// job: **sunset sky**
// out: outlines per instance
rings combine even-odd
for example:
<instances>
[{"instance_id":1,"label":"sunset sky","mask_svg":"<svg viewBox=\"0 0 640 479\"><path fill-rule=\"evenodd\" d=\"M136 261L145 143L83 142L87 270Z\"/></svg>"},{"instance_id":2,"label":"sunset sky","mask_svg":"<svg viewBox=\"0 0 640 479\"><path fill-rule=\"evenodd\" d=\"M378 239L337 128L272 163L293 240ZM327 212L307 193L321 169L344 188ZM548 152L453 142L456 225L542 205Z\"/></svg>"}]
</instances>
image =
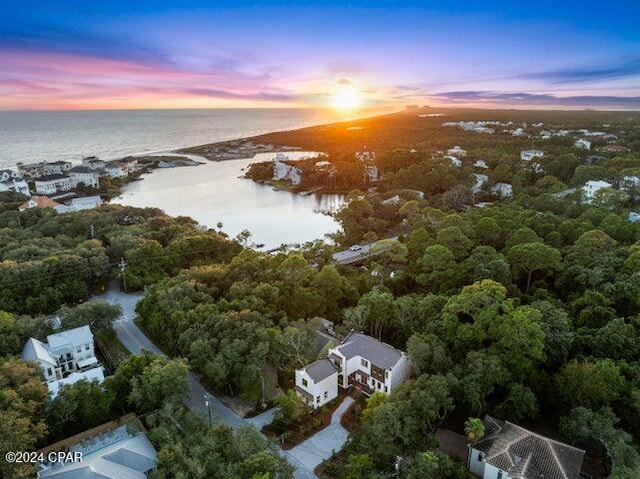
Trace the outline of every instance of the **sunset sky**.
<instances>
[{"instance_id":1,"label":"sunset sky","mask_svg":"<svg viewBox=\"0 0 640 479\"><path fill-rule=\"evenodd\" d=\"M0 109L92 109L341 106L400 106L410 104L455 104L488 106L640 109L640 10L637 1L580 2L546 1L529 2L383 1L232 1L50 2L8 0L0 13Z\"/></svg>"}]
</instances>

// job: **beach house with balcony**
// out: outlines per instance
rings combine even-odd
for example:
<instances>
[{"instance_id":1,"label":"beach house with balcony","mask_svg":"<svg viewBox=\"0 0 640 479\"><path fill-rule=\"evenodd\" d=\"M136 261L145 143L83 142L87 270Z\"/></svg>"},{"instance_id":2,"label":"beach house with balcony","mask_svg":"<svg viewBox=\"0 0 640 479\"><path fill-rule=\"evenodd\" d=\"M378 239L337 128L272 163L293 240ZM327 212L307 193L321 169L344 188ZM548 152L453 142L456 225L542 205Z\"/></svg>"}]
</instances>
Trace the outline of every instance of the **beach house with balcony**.
<instances>
[{"instance_id":1,"label":"beach house with balcony","mask_svg":"<svg viewBox=\"0 0 640 479\"><path fill-rule=\"evenodd\" d=\"M301 369L296 370L295 379L295 390L311 408L318 408L338 396L338 387L346 390L351 388L359 390L367 396L377 392L389 394L396 389L409 377L410 363L406 353L363 333L351 331L340 344L328 350L328 357L314 362Z\"/></svg>"},{"instance_id":2,"label":"beach house with balcony","mask_svg":"<svg viewBox=\"0 0 640 479\"><path fill-rule=\"evenodd\" d=\"M93 335L89 326L83 326L47 336L47 343L31 337L23 347L22 359L27 362L34 362L40 366L46 385L54 398L62 386L68 384L72 384L83 379L101 382L104 378L103 369L95 355Z\"/></svg>"},{"instance_id":3,"label":"beach house with balcony","mask_svg":"<svg viewBox=\"0 0 640 479\"><path fill-rule=\"evenodd\" d=\"M39 177L34 181L36 192L41 195L53 195L57 193L69 191L73 188L73 185L70 176L59 174L52 174Z\"/></svg>"}]
</instances>

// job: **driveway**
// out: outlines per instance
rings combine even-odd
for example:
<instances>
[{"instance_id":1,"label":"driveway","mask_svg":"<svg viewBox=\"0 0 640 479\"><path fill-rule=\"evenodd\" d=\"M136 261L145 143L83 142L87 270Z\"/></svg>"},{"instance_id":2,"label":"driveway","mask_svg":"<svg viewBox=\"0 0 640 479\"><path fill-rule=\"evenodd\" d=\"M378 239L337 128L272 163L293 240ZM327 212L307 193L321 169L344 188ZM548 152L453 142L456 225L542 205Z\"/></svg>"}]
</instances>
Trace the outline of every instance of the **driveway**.
<instances>
[{"instance_id":1,"label":"driveway","mask_svg":"<svg viewBox=\"0 0 640 479\"><path fill-rule=\"evenodd\" d=\"M229 425L233 428L252 425L260 430L262 426L272 421L277 408L273 408L249 420L245 420L224 404L218 398L207 391L192 371L188 373L189 390L183 400L184 404L195 413L207 418L210 412L213 421L221 422ZM142 294L128 294L110 290L104 294L92 297L92 300L102 300L121 305L123 309L123 317L113 322L113 328L118 338L129 351L134 354L139 354L143 349L160 355L166 356L138 327L134 321L136 304L142 298ZM309 469L296 457L276 446L278 454L285 458L294 468L294 478L299 479L318 479L313 472L313 468ZM209 403L208 408L205 401Z\"/></svg>"},{"instance_id":2,"label":"driveway","mask_svg":"<svg viewBox=\"0 0 640 479\"><path fill-rule=\"evenodd\" d=\"M343 415L353 403L355 400L348 395L334 412L332 416L330 425L287 452L309 470L313 470L321 463L330 457L336 452L340 451L348 439L349 434L347 430L340 424L340 420Z\"/></svg>"}]
</instances>

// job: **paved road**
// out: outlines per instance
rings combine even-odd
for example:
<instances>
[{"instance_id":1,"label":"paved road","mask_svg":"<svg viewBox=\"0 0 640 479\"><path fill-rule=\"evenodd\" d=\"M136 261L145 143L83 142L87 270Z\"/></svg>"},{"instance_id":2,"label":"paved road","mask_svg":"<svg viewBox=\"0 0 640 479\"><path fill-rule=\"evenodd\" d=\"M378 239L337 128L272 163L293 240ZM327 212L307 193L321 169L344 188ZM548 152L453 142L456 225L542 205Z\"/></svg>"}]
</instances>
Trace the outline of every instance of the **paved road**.
<instances>
[{"instance_id":1,"label":"paved road","mask_svg":"<svg viewBox=\"0 0 640 479\"><path fill-rule=\"evenodd\" d=\"M349 249L334 253L332 256L333 261L339 264L346 265L356 263L365 260L373 255L372 248L377 242L360 245L360 248L356 250ZM397 236L388 239L398 240Z\"/></svg>"},{"instance_id":2,"label":"paved road","mask_svg":"<svg viewBox=\"0 0 640 479\"><path fill-rule=\"evenodd\" d=\"M355 401L348 395L333 413L330 425L293 448L288 453L307 468L312 470L325 460L332 456L334 452L341 450L348 438L349 434L347 430L341 425L340 420L342 416Z\"/></svg>"},{"instance_id":3,"label":"paved road","mask_svg":"<svg viewBox=\"0 0 640 479\"><path fill-rule=\"evenodd\" d=\"M183 400L184 404L197 414L208 418L209 410L212 416L212 420L222 422L234 428L250 425L260 428L272 420L275 413L275 408L255 417L250 420L246 420L237 414L204 388L194 373L189 371L188 379L190 387L188 392ZM123 317L112 324L118 338L130 352L136 354L140 353L144 349L165 356L163 352L138 328L134 321L136 305L143 295L133 295L111 290L106 293L92 298L94 300L102 300L121 305L123 309ZM278 453L283 457L295 468L294 475L296 479L318 479L313 472L313 468L309 469L294 455L287 451L278 448ZM209 407L206 406L205 401L209 401Z\"/></svg>"}]
</instances>

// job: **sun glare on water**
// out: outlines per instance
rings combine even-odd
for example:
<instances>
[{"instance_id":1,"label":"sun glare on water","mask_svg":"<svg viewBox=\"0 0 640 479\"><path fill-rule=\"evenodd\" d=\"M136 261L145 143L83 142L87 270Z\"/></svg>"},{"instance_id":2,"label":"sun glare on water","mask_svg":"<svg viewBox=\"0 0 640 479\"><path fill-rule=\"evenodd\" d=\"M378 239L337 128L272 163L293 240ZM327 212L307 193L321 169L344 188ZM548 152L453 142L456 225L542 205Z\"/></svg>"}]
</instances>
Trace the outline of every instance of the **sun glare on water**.
<instances>
[{"instance_id":1,"label":"sun glare on water","mask_svg":"<svg viewBox=\"0 0 640 479\"><path fill-rule=\"evenodd\" d=\"M353 109L359 107L362 103L362 97L358 91L351 87L342 87L330 96L330 103L333 108L344 110Z\"/></svg>"}]
</instances>

